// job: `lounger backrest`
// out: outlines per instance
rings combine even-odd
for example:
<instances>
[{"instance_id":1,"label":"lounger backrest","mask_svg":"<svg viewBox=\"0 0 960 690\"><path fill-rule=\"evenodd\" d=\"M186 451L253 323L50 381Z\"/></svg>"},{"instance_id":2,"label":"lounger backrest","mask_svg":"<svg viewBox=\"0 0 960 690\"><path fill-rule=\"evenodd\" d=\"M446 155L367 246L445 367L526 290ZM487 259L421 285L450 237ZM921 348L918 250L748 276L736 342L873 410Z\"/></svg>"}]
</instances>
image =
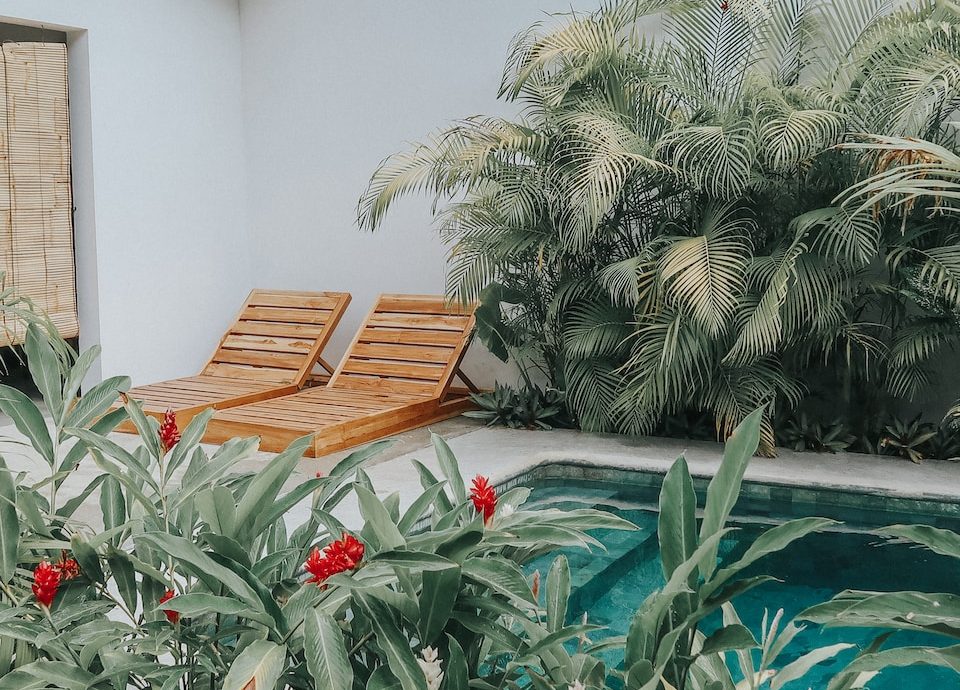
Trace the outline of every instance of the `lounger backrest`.
<instances>
[{"instance_id":1,"label":"lounger backrest","mask_svg":"<svg viewBox=\"0 0 960 690\"><path fill-rule=\"evenodd\" d=\"M428 398L443 396L456 374L474 328L474 308L448 302L443 296L421 295L383 294L372 309L328 385L332 388L369 389L383 392L408 394Z\"/></svg>"},{"instance_id":2,"label":"lounger backrest","mask_svg":"<svg viewBox=\"0 0 960 690\"><path fill-rule=\"evenodd\" d=\"M350 294L338 292L310 292L253 289L234 323L224 336L201 374L302 386L311 372L350 301Z\"/></svg>"}]
</instances>

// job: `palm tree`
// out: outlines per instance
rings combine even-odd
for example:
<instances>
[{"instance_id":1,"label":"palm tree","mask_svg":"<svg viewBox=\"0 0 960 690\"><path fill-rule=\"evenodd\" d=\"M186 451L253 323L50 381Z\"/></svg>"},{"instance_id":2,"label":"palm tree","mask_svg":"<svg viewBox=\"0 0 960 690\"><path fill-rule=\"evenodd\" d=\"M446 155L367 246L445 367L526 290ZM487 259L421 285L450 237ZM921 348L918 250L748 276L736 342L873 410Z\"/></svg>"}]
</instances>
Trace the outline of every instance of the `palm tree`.
<instances>
[{"instance_id":1,"label":"palm tree","mask_svg":"<svg viewBox=\"0 0 960 690\"><path fill-rule=\"evenodd\" d=\"M509 53L500 95L522 106L519 119L469 118L384 161L360 201L360 226L375 230L397 197L424 192L436 199L438 227L450 246L449 293L459 300L480 300L481 334L493 351L542 370L566 395L571 414L584 429L649 433L666 417L690 409L710 412L722 437L757 406L769 405L761 451L773 453L773 404L792 410L813 390L824 390L853 409L867 397L916 396L929 380L928 363L943 347L957 343L960 260L951 223L922 204L855 203L844 191L870 171L901 167L908 161L844 147L858 134L929 138L949 152L954 144L951 121L960 102L960 26L955 8L935 2L792 0L633 0L607 3L595 13L562 15L557 26L536 26L517 37Z\"/></svg>"}]
</instances>

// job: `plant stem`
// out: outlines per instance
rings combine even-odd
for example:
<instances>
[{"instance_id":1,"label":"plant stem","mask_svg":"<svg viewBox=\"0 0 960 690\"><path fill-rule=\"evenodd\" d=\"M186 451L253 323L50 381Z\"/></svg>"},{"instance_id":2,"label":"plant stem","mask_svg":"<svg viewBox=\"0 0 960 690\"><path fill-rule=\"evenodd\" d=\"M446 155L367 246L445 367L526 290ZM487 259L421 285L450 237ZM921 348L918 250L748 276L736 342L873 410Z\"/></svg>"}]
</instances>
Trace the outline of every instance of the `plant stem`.
<instances>
[{"instance_id":1,"label":"plant stem","mask_svg":"<svg viewBox=\"0 0 960 690\"><path fill-rule=\"evenodd\" d=\"M350 649L348 653L348 657L351 656L357 652L373 637L373 630L363 635L357 643Z\"/></svg>"}]
</instances>

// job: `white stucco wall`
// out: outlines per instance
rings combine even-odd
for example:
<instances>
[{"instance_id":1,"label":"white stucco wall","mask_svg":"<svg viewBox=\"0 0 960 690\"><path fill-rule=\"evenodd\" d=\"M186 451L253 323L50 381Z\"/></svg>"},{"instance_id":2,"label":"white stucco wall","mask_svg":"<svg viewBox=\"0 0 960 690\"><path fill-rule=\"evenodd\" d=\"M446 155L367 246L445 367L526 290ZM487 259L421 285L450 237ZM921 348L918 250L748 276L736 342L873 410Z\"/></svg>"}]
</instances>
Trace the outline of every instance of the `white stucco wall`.
<instances>
[{"instance_id":1,"label":"white stucco wall","mask_svg":"<svg viewBox=\"0 0 960 690\"><path fill-rule=\"evenodd\" d=\"M248 211L258 280L265 284L298 289L340 289L352 291L354 300L328 353L337 358L379 292L441 293L444 289L445 251L432 229L428 201L408 200L394 208L377 234L360 233L356 225L357 202L371 174L383 158L455 119L477 114L513 114L517 108L495 100L507 51L512 36L552 12L570 11L570 0L419 0L415 2L385 2L381 0L240 0L241 16ZM467 360L467 371L486 384L491 380L491 367L475 345ZM578 0L573 7L596 7L596 1Z\"/></svg>"},{"instance_id":2,"label":"white stucco wall","mask_svg":"<svg viewBox=\"0 0 960 690\"><path fill-rule=\"evenodd\" d=\"M78 277L82 347L102 343L102 376L128 372L139 383L192 372L203 362L251 284L251 256L246 222L242 118L239 10L236 0L0 0L0 21L35 24L67 30L70 60Z\"/></svg>"}]
</instances>

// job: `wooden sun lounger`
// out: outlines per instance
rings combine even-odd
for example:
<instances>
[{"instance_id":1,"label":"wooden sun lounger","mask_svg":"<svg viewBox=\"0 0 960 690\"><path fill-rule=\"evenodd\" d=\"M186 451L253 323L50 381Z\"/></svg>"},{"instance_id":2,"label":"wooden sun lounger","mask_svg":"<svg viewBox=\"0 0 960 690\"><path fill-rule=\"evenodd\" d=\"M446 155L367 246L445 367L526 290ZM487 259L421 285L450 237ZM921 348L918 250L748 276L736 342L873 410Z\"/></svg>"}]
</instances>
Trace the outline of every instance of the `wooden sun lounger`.
<instances>
[{"instance_id":1,"label":"wooden sun lounger","mask_svg":"<svg viewBox=\"0 0 960 690\"><path fill-rule=\"evenodd\" d=\"M327 386L217 412L209 424L205 441L220 443L237 436L261 436L261 450L279 452L295 439L313 433L314 441L307 455L315 457L455 416L473 407L468 393L477 388L458 370L474 328L473 309L451 305L441 296L385 294L375 304ZM452 390L451 383L458 375L469 390Z\"/></svg>"},{"instance_id":2,"label":"wooden sun lounger","mask_svg":"<svg viewBox=\"0 0 960 690\"><path fill-rule=\"evenodd\" d=\"M303 387L312 378L326 384L334 369L322 359L321 354L351 300L350 293L267 290L252 290L235 321L222 338L216 350L199 375L135 387L128 392L128 396L141 402L145 412L160 419L169 408L173 410L181 429L198 413L208 408L222 409L293 393ZM312 373L317 363L327 371L318 377ZM135 427L126 421L118 430L133 432Z\"/></svg>"}]
</instances>

